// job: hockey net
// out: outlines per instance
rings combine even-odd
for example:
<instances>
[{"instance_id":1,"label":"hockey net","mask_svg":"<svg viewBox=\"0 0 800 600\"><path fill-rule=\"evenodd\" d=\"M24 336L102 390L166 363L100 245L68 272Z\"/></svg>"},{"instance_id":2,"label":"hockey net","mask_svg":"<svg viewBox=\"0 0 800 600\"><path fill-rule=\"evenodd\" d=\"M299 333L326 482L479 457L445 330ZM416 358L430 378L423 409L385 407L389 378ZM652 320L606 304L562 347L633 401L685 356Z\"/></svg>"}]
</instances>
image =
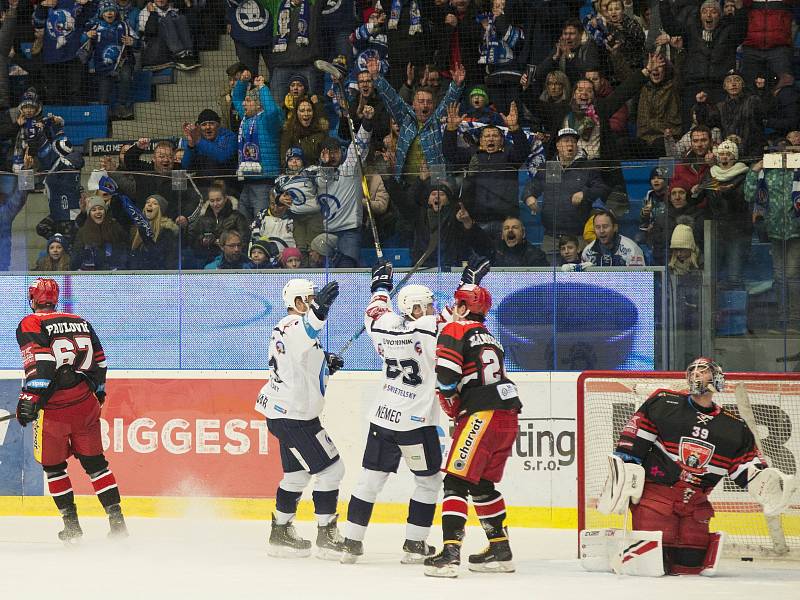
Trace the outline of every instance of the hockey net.
<instances>
[{"instance_id":1,"label":"hockey net","mask_svg":"<svg viewBox=\"0 0 800 600\"><path fill-rule=\"evenodd\" d=\"M579 530L623 527L622 515L606 515L597 511L597 502L607 475L607 456L613 451L620 432L632 414L653 392L661 388L686 390L685 375L680 372L585 372L578 378L578 494ZM726 387L723 393L715 394L713 400L738 415L734 389L743 382L753 409L765 456L769 464L787 474L796 475L800 451L800 377L796 374L736 373L726 375ZM717 486L709 497L717 515L711 520L711 531L726 531L725 556L744 558L763 558L774 557L800 559L800 492L796 492L786 513L777 518L786 542L785 548L770 531L760 505L752 500L749 494L726 477Z\"/></svg>"}]
</instances>

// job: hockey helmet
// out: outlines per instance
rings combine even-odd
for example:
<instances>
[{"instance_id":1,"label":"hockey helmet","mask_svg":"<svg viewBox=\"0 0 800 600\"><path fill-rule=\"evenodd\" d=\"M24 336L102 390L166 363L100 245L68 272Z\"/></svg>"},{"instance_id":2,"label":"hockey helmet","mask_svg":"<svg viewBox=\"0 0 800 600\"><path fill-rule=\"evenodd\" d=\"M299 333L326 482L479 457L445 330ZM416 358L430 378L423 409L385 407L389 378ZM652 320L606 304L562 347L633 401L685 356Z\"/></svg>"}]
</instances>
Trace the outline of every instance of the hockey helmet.
<instances>
[{"instance_id":1,"label":"hockey helmet","mask_svg":"<svg viewBox=\"0 0 800 600\"><path fill-rule=\"evenodd\" d=\"M412 313L415 306L420 306L424 313L427 306L433 303L433 293L428 287L421 285L413 284L404 286L398 293L398 306L401 313L408 318L412 318Z\"/></svg>"},{"instance_id":2,"label":"hockey helmet","mask_svg":"<svg viewBox=\"0 0 800 600\"><path fill-rule=\"evenodd\" d=\"M465 304L469 312L478 315L485 316L489 311L492 305L492 299L488 290L478 285L470 284L463 284L455 291L454 298L457 306L460 304Z\"/></svg>"},{"instance_id":3,"label":"hockey helmet","mask_svg":"<svg viewBox=\"0 0 800 600\"><path fill-rule=\"evenodd\" d=\"M713 391L722 392L725 386L725 377L720 365L710 358L704 357L698 357L689 364L686 371L686 377L690 394L702 394L709 391L702 379L698 378L697 375L706 371L711 371L711 380L709 386Z\"/></svg>"},{"instance_id":4,"label":"hockey helmet","mask_svg":"<svg viewBox=\"0 0 800 600\"><path fill-rule=\"evenodd\" d=\"M289 281L283 288L282 295L286 308L295 308L295 299L299 297L307 304L309 304L308 297L316 294L317 290L316 285L311 281L306 279L296 278Z\"/></svg>"},{"instance_id":5,"label":"hockey helmet","mask_svg":"<svg viewBox=\"0 0 800 600\"><path fill-rule=\"evenodd\" d=\"M56 281L50 278L37 278L29 287L29 300L38 305L45 305L49 304L54 306L58 303L59 293L59 287Z\"/></svg>"}]
</instances>

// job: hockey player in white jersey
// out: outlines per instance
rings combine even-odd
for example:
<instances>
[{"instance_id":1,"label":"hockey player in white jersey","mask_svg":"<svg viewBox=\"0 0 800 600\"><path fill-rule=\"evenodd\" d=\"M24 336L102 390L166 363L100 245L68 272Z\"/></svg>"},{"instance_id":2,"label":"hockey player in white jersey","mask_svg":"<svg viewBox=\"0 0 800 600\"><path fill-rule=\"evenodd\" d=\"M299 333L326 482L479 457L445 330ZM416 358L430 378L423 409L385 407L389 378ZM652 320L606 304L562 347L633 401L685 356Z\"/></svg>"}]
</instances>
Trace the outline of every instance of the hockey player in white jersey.
<instances>
[{"instance_id":1,"label":"hockey player in white jersey","mask_svg":"<svg viewBox=\"0 0 800 600\"><path fill-rule=\"evenodd\" d=\"M372 297L365 314L365 326L384 365L384 383L371 409L369 430L362 462L363 470L349 502L347 522L344 526L345 549L342 555L342 563L354 563L363 553L363 542L376 498L391 473L396 472L402 457L414 475L415 488L409 502L403 564L419 563L436 552L426 541L433 519L442 479L440 471L442 459L440 440L437 430L440 410L435 394L435 356L437 336L441 327L449 320L449 310L436 315L431 290L421 285L405 285L398 293L399 314L393 312L389 293L393 288L391 263L378 262L372 270ZM488 268L488 261L485 266L471 265L476 268Z\"/></svg>"},{"instance_id":2,"label":"hockey player in white jersey","mask_svg":"<svg viewBox=\"0 0 800 600\"><path fill-rule=\"evenodd\" d=\"M303 491L314 475L313 502L318 524L317 557L337 561L343 548L343 540L338 531L336 509L340 482L344 474L344 465L334 444L320 422L328 376L344 366L341 357L323 350L318 338L330 308L339 293L337 282L331 282L318 291L312 281L304 279L291 279L283 289L283 297L288 313L273 329L270 342L268 380L261 390L255 408L266 416L268 429L279 440L281 461L284 474L276 493L276 509L273 515L268 552L273 557L305 557L311 555L311 542L298 537L293 525L297 505Z\"/></svg>"}]
</instances>

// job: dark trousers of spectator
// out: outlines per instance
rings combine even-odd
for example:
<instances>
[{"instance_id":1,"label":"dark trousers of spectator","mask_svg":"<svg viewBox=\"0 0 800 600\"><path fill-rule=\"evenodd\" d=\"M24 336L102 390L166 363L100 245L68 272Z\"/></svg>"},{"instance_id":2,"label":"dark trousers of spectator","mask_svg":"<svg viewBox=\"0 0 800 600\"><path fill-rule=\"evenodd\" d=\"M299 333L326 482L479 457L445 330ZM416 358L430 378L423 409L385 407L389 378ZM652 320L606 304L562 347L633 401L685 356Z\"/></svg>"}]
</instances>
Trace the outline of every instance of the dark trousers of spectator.
<instances>
[{"instance_id":1,"label":"dark trousers of spectator","mask_svg":"<svg viewBox=\"0 0 800 600\"><path fill-rule=\"evenodd\" d=\"M331 30L324 31L321 39L322 45L323 55L327 61L331 61L338 56L344 56L347 62L348 69L351 67L353 59L353 46L349 43L351 31L344 31Z\"/></svg>"},{"instance_id":2,"label":"dark trousers of spectator","mask_svg":"<svg viewBox=\"0 0 800 600\"><path fill-rule=\"evenodd\" d=\"M60 63L47 63L43 64L44 77L47 84L46 102L49 104L68 105L85 104L84 83L85 67L77 57L72 60Z\"/></svg>"},{"instance_id":3,"label":"dark trousers of spectator","mask_svg":"<svg viewBox=\"0 0 800 600\"><path fill-rule=\"evenodd\" d=\"M747 87L752 90L754 87L754 82L756 75L760 74L769 77L770 73L777 77L784 74L793 72L792 65L792 49L787 47L781 47L762 50L746 47L742 47L742 53L741 74Z\"/></svg>"},{"instance_id":4,"label":"dark trousers of spectator","mask_svg":"<svg viewBox=\"0 0 800 600\"><path fill-rule=\"evenodd\" d=\"M194 51L194 47L188 21L185 15L169 13L159 20L159 38L165 43L167 47L174 56L181 56Z\"/></svg>"},{"instance_id":5,"label":"dark trousers of spectator","mask_svg":"<svg viewBox=\"0 0 800 600\"><path fill-rule=\"evenodd\" d=\"M771 240L771 254L773 262L774 290L779 312L778 317L778 322L794 329L800 329L800 238L793 238L785 241Z\"/></svg>"},{"instance_id":6,"label":"dark trousers of spectator","mask_svg":"<svg viewBox=\"0 0 800 600\"><path fill-rule=\"evenodd\" d=\"M131 84L133 79L133 64L122 65L115 73L111 72L97 75L98 93L98 100L100 104L111 105L111 100L114 94L115 88L117 92L114 106L120 105L130 109L132 103L130 95Z\"/></svg>"},{"instance_id":7,"label":"dark trousers of spectator","mask_svg":"<svg viewBox=\"0 0 800 600\"><path fill-rule=\"evenodd\" d=\"M251 72L254 79L259 73L260 60L262 57L265 65L268 65L268 60L272 49L268 47L249 47L239 42L234 41L236 55L239 62L243 63Z\"/></svg>"}]
</instances>

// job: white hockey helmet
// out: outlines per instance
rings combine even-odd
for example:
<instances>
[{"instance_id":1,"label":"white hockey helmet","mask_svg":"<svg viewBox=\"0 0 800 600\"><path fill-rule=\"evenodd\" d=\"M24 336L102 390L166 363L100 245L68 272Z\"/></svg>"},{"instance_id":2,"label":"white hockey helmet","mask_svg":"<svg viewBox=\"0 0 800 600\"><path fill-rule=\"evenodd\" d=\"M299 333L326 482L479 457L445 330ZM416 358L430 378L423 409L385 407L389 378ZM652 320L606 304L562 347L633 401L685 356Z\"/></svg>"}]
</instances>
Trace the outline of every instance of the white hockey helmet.
<instances>
[{"instance_id":1,"label":"white hockey helmet","mask_svg":"<svg viewBox=\"0 0 800 600\"><path fill-rule=\"evenodd\" d=\"M309 304L308 297L316 294L317 290L316 285L312 281L305 279L298 278L289 280L283 289L282 296L286 307L295 309L295 299L299 297L307 304Z\"/></svg>"},{"instance_id":2,"label":"white hockey helmet","mask_svg":"<svg viewBox=\"0 0 800 600\"><path fill-rule=\"evenodd\" d=\"M433 292L426 286L415 284L411 284L403 287L398 294L398 307L402 315L412 319L413 308L418 305L425 311L427 306L433 303Z\"/></svg>"},{"instance_id":3,"label":"white hockey helmet","mask_svg":"<svg viewBox=\"0 0 800 600\"><path fill-rule=\"evenodd\" d=\"M710 358L704 357L698 357L689 364L686 371L686 376L690 394L701 394L711 391L723 392L725 385L725 377L720 365ZM707 385L698 375L706 371L710 371L711 377L710 381Z\"/></svg>"}]
</instances>

